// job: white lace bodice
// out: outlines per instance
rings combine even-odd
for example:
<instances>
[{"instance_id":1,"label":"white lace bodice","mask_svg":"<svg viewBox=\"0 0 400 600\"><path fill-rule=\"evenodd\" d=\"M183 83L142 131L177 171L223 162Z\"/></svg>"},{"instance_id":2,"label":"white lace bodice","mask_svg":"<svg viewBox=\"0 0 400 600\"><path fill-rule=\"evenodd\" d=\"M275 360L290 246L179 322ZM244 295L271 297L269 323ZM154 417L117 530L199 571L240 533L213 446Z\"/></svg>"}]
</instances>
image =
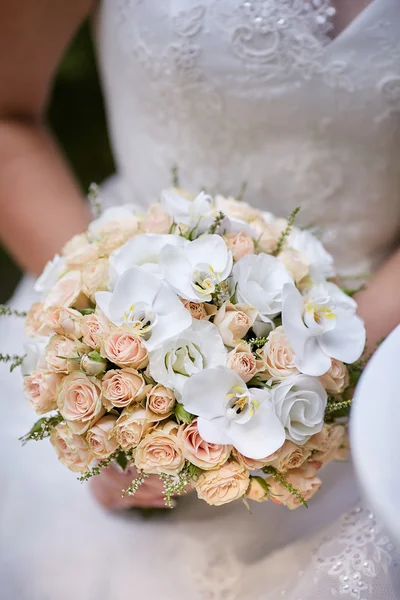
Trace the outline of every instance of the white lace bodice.
<instances>
[{"instance_id":1,"label":"white lace bodice","mask_svg":"<svg viewBox=\"0 0 400 600\"><path fill-rule=\"evenodd\" d=\"M104 0L99 15L99 51L112 141L120 175L119 188L125 200L152 203L160 189L171 184L171 167L179 167L181 185L195 190L201 187L236 194L246 181L248 201L285 217L295 206L301 206L301 224L321 226L325 243L335 255L341 271L347 274L364 273L374 268L392 248L400 226L400 172L398 168L400 141L400 9L399 0L374 0L336 39L329 39L329 24L334 11L328 0L168 0Z\"/></svg>"}]
</instances>

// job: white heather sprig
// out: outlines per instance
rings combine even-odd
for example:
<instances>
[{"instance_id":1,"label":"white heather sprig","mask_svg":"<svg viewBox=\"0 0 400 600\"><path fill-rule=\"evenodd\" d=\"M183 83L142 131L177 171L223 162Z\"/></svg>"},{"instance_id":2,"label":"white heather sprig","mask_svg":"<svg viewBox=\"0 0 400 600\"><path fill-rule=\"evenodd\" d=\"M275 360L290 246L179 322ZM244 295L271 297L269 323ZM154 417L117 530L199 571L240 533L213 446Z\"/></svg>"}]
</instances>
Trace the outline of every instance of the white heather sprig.
<instances>
[{"instance_id":1,"label":"white heather sprig","mask_svg":"<svg viewBox=\"0 0 400 600\"><path fill-rule=\"evenodd\" d=\"M100 189L98 185L92 182L89 187L88 198L91 208L92 213L95 219L99 218L103 212L100 194Z\"/></svg>"},{"instance_id":2,"label":"white heather sprig","mask_svg":"<svg viewBox=\"0 0 400 600\"><path fill-rule=\"evenodd\" d=\"M149 476L144 473L145 472L139 471L139 475L134 479L128 488L122 490L122 497L126 496L126 495L130 496L134 496L138 489L144 482L145 478Z\"/></svg>"},{"instance_id":3,"label":"white heather sprig","mask_svg":"<svg viewBox=\"0 0 400 600\"><path fill-rule=\"evenodd\" d=\"M174 507L172 498L173 496L182 495L187 493L187 488L191 483L192 479L188 469L183 469L180 473L176 475L162 474L160 476L164 486L164 495L165 503L168 508L172 508Z\"/></svg>"}]
</instances>

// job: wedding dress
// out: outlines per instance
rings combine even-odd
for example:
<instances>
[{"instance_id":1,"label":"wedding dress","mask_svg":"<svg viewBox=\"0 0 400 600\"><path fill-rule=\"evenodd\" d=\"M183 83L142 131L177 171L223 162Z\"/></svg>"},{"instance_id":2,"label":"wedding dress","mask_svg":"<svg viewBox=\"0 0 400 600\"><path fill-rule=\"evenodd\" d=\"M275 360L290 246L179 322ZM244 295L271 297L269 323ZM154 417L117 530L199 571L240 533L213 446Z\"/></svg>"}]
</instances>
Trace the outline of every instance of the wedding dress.
<instances>
[{"instance_id":1,"label":"wedding dress","mask_svg":"<svg viewBox=\"0 0 400 600\"><path fill-rule=\"evenodd\" d=\"M104 203L122 202L153 203L161 189L171 184L171 167L178 166L181 187L235 194L247 183L246 201L284 217L301 205L300 224L317 226L324 243L334 255L340 272L347 276L372 272L394 249L400 227L400 35L400 4L398 0L373 0L335 40L329 37L333 8L329 0L104 0L97 15L99 59L118 174L104 189ZM253 506L250 515L240 502L215 509L189 495L179 500L178 509L146 518L137 512L107 513L92 500L87 485L80 485L73 474L60 465L48 443L31 443L22 449L17 439L32 425L34 415L22 397L20 374L1 371L3 416L0 422L0 595L3 600L119 600L125 598L159 600L327 600L338 597L360 600L395 600L400 598L400 557L376 518L360 500L351 464L335 464L322 472L323 486L308 507L292 512L269 503ZM20 353L23 340L22 323L3 318L0 329L1 350ZM34 299L31 280L25 278L11 304L26 309Z\"/></svg>"}]
</instances>

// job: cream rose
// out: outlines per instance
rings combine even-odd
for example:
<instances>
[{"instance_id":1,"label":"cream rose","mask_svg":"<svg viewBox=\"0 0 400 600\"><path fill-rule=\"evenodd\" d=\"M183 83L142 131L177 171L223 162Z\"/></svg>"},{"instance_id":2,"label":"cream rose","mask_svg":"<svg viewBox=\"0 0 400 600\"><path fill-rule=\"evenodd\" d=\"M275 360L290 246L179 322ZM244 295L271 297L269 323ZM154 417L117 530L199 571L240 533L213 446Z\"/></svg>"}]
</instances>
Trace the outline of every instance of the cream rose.
<instances>
[{"instance_id":1,"label":"cream rose","mask_svg":"<svg viewBox=\"0 0 400 600\"><path fill-rule=\"evenodd\" d=\"M348 387L349 383L349 375L347 367L342 362L335 359L332 359L331 367L326 373L319 378L319 379L326 391L330 394L340 394Z\"/></svg>"},{"instance_id":2,"label":"cream rose","mask_svg":"<svg viewBox=\"0 0 400 600\"><path fill-rule=\"evenodd\" d=\"M300 252L291 248L285 247L278 256L278 259L281 260L290 274L291 274L295 282L297 283L304 279L304 278L308 276L310 269L310 264L306 257Z\"/></svg>"},{"instance_id":3,"label":"cream rose","mask_svg":"<svg viewBox=\"0 0 400 600\"><path fill-rule=\"evenodd\" d=\"M321 480L316 476L317 470L314 466L309 463L305 463L302 467L295 469L289 471L286 476L286 480L297 490L306 501L310 499L321 487ZM267 480L269 487L269 492L271 497L276 504L282 504L292 510L301 506L301 502L284 487L278 482L271 477Z\"/></svg>"},{"instance_id":4,"label":"cream rose","mask_svg":"<svg viewBox=\"0 0 400 600\"><path fill-rule=\"evenodd\" d=\"M57 402L58 409L72 431L77 434L83 434L97 421L102 417L105 412L101 400L101 386L99 381L80 372L75 372L64 378L58 395Z\"/></svg>"},{"instance_id":5,"label":"cream rose","mask_svg":"<svg viewBox=\"0 0 400 600\"><path fill-rule=\"evenodd\" d=\"M245 336L254 323L258 313L256 309L250 306L243 304L234 305L228 302L222 305L214 319L214 325L217 326L225 345L232 347L239 343L241 339Z\"/></svg>"},{"instance_id":6,"label":"cream rose","mask_svg":"<svg viewBox=\"0 0 400 600\"><path fill-rule=\"evenodd\" d=\"M118 447L118 442L113 438L111 434L117 420L117 416L113 415L105 415L93 426L88 431L86 435L86 440L92 454L99 459L104 459L110 456Z\"/></svg>"},{"instance_id":7,"label":"cream rose","mask_svg":"<svg viewBox=\"0 0 400 600\"><path fill-rule=\"evenodd\" d=\"M160 384L156 384L147 394L146 411L147 418L151 422L159 421L168 417L171 413L176 401L172 390Z\"/></svg>"},{"instance_id":8,"label":"cream rose","mask_svg":"<svg viewBox=\"0 0 400 600\"><path fill-rule=\"evenodd\" d=\"M227 355L227 367L233 370L246 382L250 381L263 367L262 361L256 359L252 353L248 344L242 342Z\"/></svg>"},{"instance_id":9,"label":"cream rose","mask_svg":"<svg viewBox=\"0 0 400 600\"><path fill-rule=\"evenodd\" d=\"M82 341L93 349L98 350L100 349L103 337L110 331L110 326L106 318L99 312L91 314L85 315L82 319L81 329L82 333Z\"/></svg>"},{"instance_id":10,"label":"cream rose","mask_svg":"<svg viewBox=\"0 0 400 600\"><path fill-rule=\"evenodd\" d=\"M132 408L125 408L114 425L113 433L119 445L124 449L128 449L135 448L139 443L152 424L147 421L146 412L143 408L130 409Z\"/></svg>"},{"instance_id":11,"label":"cream rose","mask_svg":"<svg viewBox=\"0 0 400 600\"><path fill-rule=\"evenodd\" d=\"M242 220L248 222L261 217L261 212L251 206L247 202L239 201L232 197L225 197L221 195L217 195L215 198L215 209L234 219Z\"/></svg>"},{"instance_id":12,"label":"cream rose","mask_svg":"<svg viewBox=\"0 0 400 600\"><path fill-rule=\"evenodd\" d=\"M74 472L83 472L87 470L94 457L90 453L82 437L74 434L65 423L63 423L58 425L51 431L50 440L60 462Z\"/></svg>"},{"instance_id":13,"label":"cream rose","mask_svg":"<svg viewBox=\"0 0 400 600\"><path fill-rule=\"evenodd\" d=\"M38 414L43 414L57 408L56 397L62 381L62 376L54 373L49 373L41 371L36 371L24 377L24 393L26 398L30 404Z\"/></svg>"},{"instance_id":14,"label":"cream rose","mask_svg":"<svg viewBox=\"0 0 400 600\"><path fill-rule=\"evenodd\" d=\"M137 404L144 399L146 391L144 377L133 368L125 368L121 369L108 371L104 376L102 380L102 385L103 405L109 410L114 407L120 408L128 406L134 402Z\"/></svg>"},{"instance_id":15,"label":"cream rose","mask_svg":"<svg viewBox=\"0 0 400 600\"><path fill-rule=\"evenodd\" d=\"M298 370L295 365L295 355L290 345L286 334L282 326L278 326L275 330L271 331L268 337L268 341L259 353L259 354L263 361L266 369L269 375L274 378L280 380L287 378L298 373Z\"/></svg>"},{"instance_id":16,"label":"cream rose","mask_svg":"<svg viewBox=\"0 0 400 600\"><path fill-rule=\"evenodd\" d=\"M45 300L44 307L46 309L52 306L74 307L80 309L88 306L88 298L83 294L82 287L82 279L81 272L77 270L69 271L60 279L57 282L50 291Z\"/></svg>"},{"instance_id":17,"label":"cream rose","mask_svg":"<svg viewBox=\"0 0 400 600\"><path fill-rule=\"evenodd\" d=\"M181 300L186 309L190 311L192 318L199 320L208 320L217 313L217 309L214 305L205 303L199 303L187 300Z\"/></svg>"},{"instance_id":18,"label":"cream rose","mask_svg":"<svg viewBox=\"0 0 400 600\"><path fill-rule=\"evenodd\" d=\"M177 436L178 427L175 422L169 421L161 427L147 434L137 447L135 457L135 464L138 469L150 474L169 474L173 475L182 470L185 463L185 459L180 442Z\"/></svg>"},{"instance_id":19,"label":"cream rose","mask_svg":"<svg viewBox=\"0 0 400 600\"><path fill-rule=\"evenodd\" d=\"M88 264L83 268L82 275L82 289L85 295L89 297L92 302L95 302L95 292L107 290L109 278L109 263L108 259L102 258L94 262Z\"/></svg>"},{"instance_id":20,"label":"cream rose","mask_svg":"<svg viewBox=\"0 0 400 600\"><path fill-rule=\"evenodd\" d=\"M45 325L53 332L59 335L65 336L74 340L81 338L81 330L82 316L80 312L70 308L51 306L46 311L44 318Z\"/></svg>"},{"instance_id":21,"label":"cream rose","mask_svg":"<svg viewBox=\"0 0 400 600\"><path fill-rule=\"evenodd\" d=\"M70 373L80 369L80 358L88 349L85 345L60 335L53 335L50 339L45 352L45 358L49 370L58 373Z\"/></svg>"},{"instance_id":22,"label":"cream rose","mask_svg":"<svg viewBox=\"0 0 400 600\"><path fill-rule=\"evenodd\" d=\"M272 220L268 223L262 218L257 218L250 221L250 225L257 235L256 234L257 244L257 248L261 251L267 253L272 253L276 248L282 233L285 229L287 225L287 221L283 219Z\"/></svg>"},{"instance_id":23,"label":"cream rose","mask_svg":"<svg viewBox=\"0 0 400 600\"><path fill-rule=\"evenodd\" d=\"M102 355L113 363L121 367L131 367L135 369L140 369L146 367L148 363L148 354L139 337L138 337L131 332L123 329L117 329L105 335L103 339L101 351Z\"/></svg>"},{"instance_id":24,"label":"cream rose","mask_svg":"<svg viewBox=\"0 0 400 600\"><path fill-rule=\"evenodd\" d=\"M111 221L104 225L96 234L100 253L105 256L109 256L112 252L123 245L133 236L138 233L139 220L132 215L130 218L125 221Z\"/></svg>"},{"instance_id":25,"label":"cream rose","mask_svg":"<svg viewBox=\"0 0 400 600\"><path fill-rule=\"evenodd\" d=\"M104 373L107 367L107 361L100 356L100 354L94 351L88 354L84 354L81 358L80 363L80 369L88 375L94 376L98 376Z\"/></svg>"},{"instance_id":26,"label":"cream rose","mask_svg":"<svg viewBox=\"0 0 400 600\"><path fill-rule=\"evenodd\" d=\"M254 254L255 250L254 241L247 232L242 232L236 233L232 232L225 235L224 238L227 246L229 250L231 250L234 261L238 261L244 256L248 254Z\"/></svg>"},{"instance_id":27,"label":"cream rose","mask_svg":"<svg viewBox=\"0 0 400 600\"><path fill-rule=\"evenodd\" d=\"M265 481L262 477L254 476L250 476L250 483L248 488L246 492L246 497L252 501L261 502L267 501L269 496L268 493L268 486Z\"/></svg>"},{"instance_id":28,"label":"cream rose","mask_svg":"<svg viewBox=\"0 0 400 600\"><path fill-rule=\"evenodd\" d=\"M203 473L196 482L195 487L199 498L206 501L208 504L218 506L231 502L240 498L246 493L250 482L248 471L244 466L235 461L231 461L226 463L220 468Z\"/></svg>"},{"instance_id":29,"label":"cream rose","mask_svg":"<svg viewBox=\"0 0 400 600\"><path fill-rule=\"evenodd\" d=\"M295 445L292 441L286 440L282 447L272 455L270 456L267 464L275 468L282 473L292 469L300 467L311 455L311 450L307 447Z\"/></svg>"},{"instance_id":30,"label":"cream rose","mask_svg":"<svg viewBox=\"0 0 400 600\"><path fill-rule=\"evenodd\" d=\"M169 214L165 212L161 205L162 204L157 203L150 206L147 211L145 216L141 224L142 230L147 233L155 233L159 234L168 233L173 223L173 219Z\"/></svg>"},{"instance_id":31,"label":"cream rose","mask_svg":"<svg viewBox=\"0 0 400 600\"><path fill-rule=\"evenodd\" d=\"M178 431L178 435L183 451L184 457L194 465L204 470L209 470L223 465L228 459L232 450L232 446L228 445L214 444L206 442L199 434L197 426L197 418L190 424L185 424L181 425Z\"/></svg>"},{"instance_id":32,"label":"cream rose","mask_svg":"<svg viewBox=\"0 0 400 600\"><path fill-rule=\"evenodd\" d=\"M65 260L66 265L70 268L75 268L79 269L87 263L97 260L99 254L97 246L94 244L89 242L85 234L78 234L73 237L64 247L62 252Z\"/></svg>"},{"instance_id":33,"label":"cream rose","mask_svg":"<svg viewBox=\"0 0 400 600\"><path fill-rule=\"evenodd\" d=\"M325 424L321 432L311 437L306 446L309 450L313 452L312 456L312 460L323 464L336 460L345 460L347 457L349 448L347 428L341 424Z\"/></svg>"},{"instance_id":34,"label":"cream rose","mask_svg":"<svg viewBox=\"0 0 400 600\"><path fill-rule=\"evenodd\" d=\"M44 325L44 316L45 312L43 303L37 302L32 305L27 314L25 322L25 332L28 337L43 336L50 336L53 332L52 330Z\"/></svg>"}]
</instances>

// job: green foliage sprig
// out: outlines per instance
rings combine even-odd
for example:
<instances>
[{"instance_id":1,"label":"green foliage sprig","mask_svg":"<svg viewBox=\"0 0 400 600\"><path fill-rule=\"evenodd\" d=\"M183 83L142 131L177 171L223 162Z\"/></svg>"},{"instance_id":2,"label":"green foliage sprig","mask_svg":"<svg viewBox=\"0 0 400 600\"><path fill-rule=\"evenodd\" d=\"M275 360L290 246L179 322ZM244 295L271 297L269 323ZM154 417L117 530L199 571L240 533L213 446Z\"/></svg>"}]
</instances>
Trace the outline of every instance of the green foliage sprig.
<instances>
[{"instance_id":1,"label":"green foliage sprig","mask_svg":"<svg viewBox=\"0 0 400 600\"><path fill-rule=\"evenodd\" d=\"M262 348L267 342L268 337L255 337L257 338L252 338L247 342L250 344L252 351Z\"/></svg>"},{"instance_id":2,"label":"green foliage sprig","mask_svg":"<svg viewBox=\"0 0 400 600\"><path fill-rule=\"evenodd\" d=\"M11 362L10 368L10 372L13 372L15 368L21 366L26 355L12 355L6 354L4 355L0 353L0 362L5 362L3 363Z\"/></svg>"},{"instance_id":3,"label":"green foliage sprig","mask_svg":"<svg viewBox=\"0 0 400 600\"><path fill-rule=\"evenodd\" d=\"M20 311L13 309L10 307L6 305L2 304L0 304L0 317L3 316L12 316L19 317L23 318L27 316L27 312L25 311Z\"/></svg>"},{"instance_id":4,"label":"green foliage sprig","mask_svg":"<svg viewBox=\"0 0 400 600\"><path fill-rule=\"evenodd\" d=\"M176 475L162 474L160 476L164 486L164 495L165 503L168 508L173 508L174 505L172 500L173 496L177 496L186 494L191 483L191 477L187 469L183 469L180 473Z\"/></svg>"},{"instance_id":5,"label":"green foliage sprig","mask_svg":"<svg viewBox=\"0 0 400 600\"><path fill-rule=\"evenodd\" d=\"M173 187L178 188L180 187L179 171L177 166L176 165L172 167L171 171L172 179L172 183Z\"/></svg>"},{"instance_id":6,"label":"green foliage sprig","mask_svg":"<svg viewBox=\"0 0 400 600\"><path fill-rule=\"evenodd\" d=\"M346 416L349 412L352 405L353 399L348 399L348 400L329 402L328 403L325 410L325 417L329 418L332 414L337 413L344 413L340 416Z\"/></svg>"},{"instance_id":7,"label":"green foliage sprig","mask_svg":"<svg viewBox=\"0 0 400 600\"><path fill-rule=\"evenodd\" d=\"M36 421L28 433L18 439L20 440L24 446L30 440L38 441L49 437L52 431L57 425L63 421L62 415L58 412L47 417L43 417Z\"/></svg>"},{"instance_id":8,"label":"green foliage sprig","mask_svg":"<svg viewBox=\"0 0 400 600\"><path fill-rule=\"evenodd\" d=\"M219 229L223 220L224 220L225 216L224 212L219 212L218 214L209 228L208 231L209 234L216 234Z\"/></svg>"},{"instance_id":9,"label":"green foliage sprig","mask_svg":"<svg viewBox=\"0 0 400 600\"><path fill-rule=\"evenodd\" d=\"M282 250L291 232L296 218L299 211L300 211L300 207L298 207L293 210L288 219L288 223L285 229L281 234L276 247L273 253L274 256L277 256Z\"/></svg>"},{"instance_id":10,"label":"green foliage sprig","mask_svg":"<svg viewBox=\"0 0 400 600\"><path fill-rule=\"evenodd\" d=\"M192 422L194 418L191 414L186 411L184 407L181 403L177 402L174 407L174 414L178 423L185 423L189 424L192 423Z\"/></svg>"},{"instance_id":11,"label":"green foliage sprig","mask_svg":"<svg viewBox=\"0 0 400 600\"><path fill-rule=\"evenodd\" d=\"M126 495L130 496L134 496L138 489L144 482L145 478L149 476L139 470L139 475L134 479L128 488L122 490L122 497L125 497Z\"/></svg>"},{"instance_id":12,"label":"green foliage sprig","mask_svg":"<svg viewBox=\"0 0 400 600\"><path fill-rule=\"evenodd\" d=\"M271 475L279 484L286 489L303 505L308 508L308 505L306 501L299 491L287 480L283 474L278 471L273 467L267 466L262 469L264 473Z\"/></svg>"},{"instance_id":13,"label":"green foliage sprig","mask_svg":"<svg viewBox=\"0 0 400 600\"><path fill-rule=\"evenodd\" d=\"M92 213L95 218L99 218L103 212L99 186L95 183L91 183L89 187L88 198L91 207Z\"/></svg>"},{"instance_id":14,"label":"green foliage sprig","mask_svg":"<svg viewBox=\"0 0 400 600\"><path fill-rule=\"evenodd\" d=\"M238 200L236 201L243 201L245 194L247 190L248 185L247 181L243 181L243 182L241 185L241 187L238 195L236 199Z\"/></svg>"}]
</instances>

